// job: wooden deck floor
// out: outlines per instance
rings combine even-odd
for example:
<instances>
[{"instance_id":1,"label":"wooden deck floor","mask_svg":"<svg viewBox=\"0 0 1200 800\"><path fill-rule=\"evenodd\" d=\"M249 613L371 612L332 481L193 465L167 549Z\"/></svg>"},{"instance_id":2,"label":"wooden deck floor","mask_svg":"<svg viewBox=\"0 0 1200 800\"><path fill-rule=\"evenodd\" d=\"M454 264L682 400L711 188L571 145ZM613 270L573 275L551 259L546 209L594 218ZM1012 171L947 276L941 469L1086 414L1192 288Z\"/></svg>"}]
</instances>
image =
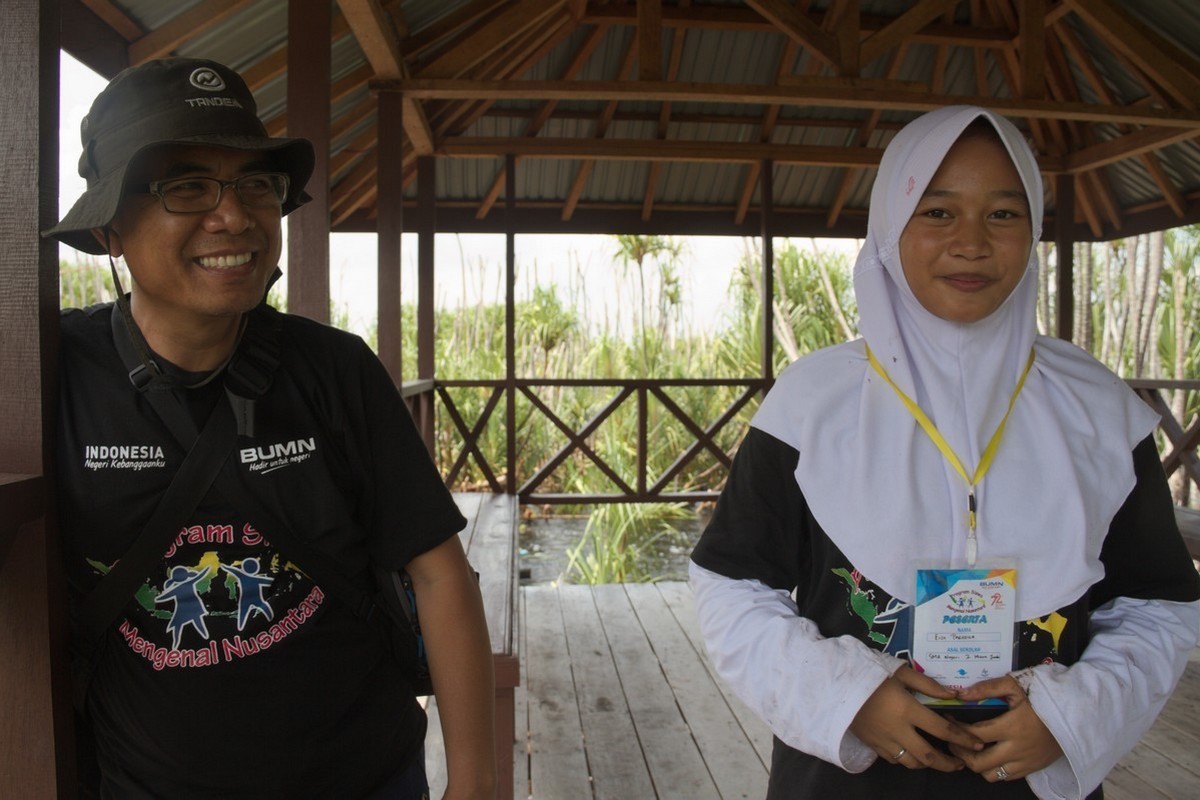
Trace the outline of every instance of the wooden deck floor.
<instances>
[{"instance_id":1,"label":"wooden deck floor","mask_svg":"<svg viewBox=\"0 0 1200 800\"><path fill-rule=\"evenodd\" d=\"M683 582L590 586L529 585L523 588L521 683L516 696L518 734L514 737L515 797L551 800L687 798L763 798L772 739L763 724L723 688L710 668L694 622L690 593ZM1185 678L1156 725L1104 783L1108 800L1196 800L1200 795L1200 654L1194 652ZM435 767L430 771L436 798L443 778ZM429 747L441 747L434 729Z\"/></svg>"}]
</instances>

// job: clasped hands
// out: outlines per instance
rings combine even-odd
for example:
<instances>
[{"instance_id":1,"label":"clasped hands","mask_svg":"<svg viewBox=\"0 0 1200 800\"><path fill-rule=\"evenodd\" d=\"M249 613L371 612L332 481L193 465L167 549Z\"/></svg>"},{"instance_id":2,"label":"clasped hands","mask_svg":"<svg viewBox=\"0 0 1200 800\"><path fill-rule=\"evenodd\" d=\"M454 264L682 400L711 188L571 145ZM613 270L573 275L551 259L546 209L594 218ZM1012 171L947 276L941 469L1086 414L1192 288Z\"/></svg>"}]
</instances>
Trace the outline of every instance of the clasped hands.
<instances>
[{"instance_id":1,"label":"clasped hands","mask_svg":"<svg viewBox=\"0 0 1200 800\"><path fill-rule=\"evenodd\" d=\"M1026 693L1013 677L1007 676L978 683L967 689L956 692L904 665L881 684L859 711L850 726L850 731L885 760L913 769L929 768L945 772L970 769L990 782L1019 779L1048 766L1062 755L1061 747L1034 711ZM967 725L925 707L912 694L917 691L935 698L979 701L990 698L1003 698L1010 710L991 719ZM947 742L950 752L946 753L933 745L927 736Z\"/></svg>"}]
</instances>

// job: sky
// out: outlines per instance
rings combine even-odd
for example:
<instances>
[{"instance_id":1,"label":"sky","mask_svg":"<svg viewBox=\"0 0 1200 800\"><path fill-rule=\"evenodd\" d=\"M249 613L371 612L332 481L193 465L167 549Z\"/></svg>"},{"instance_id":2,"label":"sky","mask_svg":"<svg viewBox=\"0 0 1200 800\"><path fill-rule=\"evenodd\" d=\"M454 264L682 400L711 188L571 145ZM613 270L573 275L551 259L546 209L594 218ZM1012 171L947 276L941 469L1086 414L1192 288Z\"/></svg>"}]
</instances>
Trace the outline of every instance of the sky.
<instances>
[{"instance_id":1,"label":"sky","mask_svg":"<svg viewBox=\"0 0 1200 800\"><path fill-rule=\"evenodd\" d=\"M595 327L627 332L632 320L631 304L625 301L634 285L631 271L621 269L615 237L578 235L524 235L516 237L517 300L530 297L534 285L556 284L561 298L586 298L585 318ZM681 237L683 249L679 272L683 291L683 320L688 329L700 333L718 330L727 318L730 279L747 248L757 251L757 239L714 237ZM504 235L466 234L439 234L435 240L436 301L441 308L454 308L464 303L503 302ZM332 234L330 248L330 288L333 304L348 313L348 328L363 335L376 319L376 242L374 234ZM86 188L76 171L80 151L79 126L96 94L105 86L105 80L64 53L62 57L62 91L60 117L60 217ZM402 236L402 297L414 298L416 289L416 234ZM67 245L60 245L60 258L69 262L79 260L79 254ZM846 242L822 240L821 246L848 247ZM286 234L282 267L286 273Z\"/></svg>"}]
</instances>

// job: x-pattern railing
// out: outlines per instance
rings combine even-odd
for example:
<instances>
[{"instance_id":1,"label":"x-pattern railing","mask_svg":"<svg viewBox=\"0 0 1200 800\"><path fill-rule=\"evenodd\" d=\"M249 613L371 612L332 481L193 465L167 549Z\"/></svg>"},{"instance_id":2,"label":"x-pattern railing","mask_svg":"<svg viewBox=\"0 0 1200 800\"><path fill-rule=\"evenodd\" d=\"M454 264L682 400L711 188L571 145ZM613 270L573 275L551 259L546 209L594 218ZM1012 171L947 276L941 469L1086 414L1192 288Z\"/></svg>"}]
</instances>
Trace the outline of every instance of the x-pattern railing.
<instances>
[{"instance_id":1,"label":"x-pattern railing","mask_svg":"<svg viewBox=\"0 0 1200 800\"><path fill-rule=\"evenodd\" d=\"M462 444L446 472L446 484L454 486L472 460L493 492L514 491L527 503L568 503L689 501L715 499L717 490L670 491L671 484L705 452L727 469L731 463L731 455L716 438L769 383L760 379L671 379L585 380L517 379L510 384L503 380L457 380L437 381L435 391ZM479 442L498 409L503 409L510 389L515 399L518 395L565 437L565 443L541 462L528 476L516 475L516 463L505 464L505 481L485 454ZM588 442L628 402L636 403L636 466L633 475L624 474ZM649 474L649 408L652 401L656 402L695 439L658 475ZM609 479L616 491L602 494L569 493L540 490L563 464L577 453ZM566 387L612 388L615 393L581 424L572 425L546 401L539 390ZM667 389L674 387L736 387L736 394L713 421L698 421L668 394ZM481 388L489 391L476 420L467 421L451 390L459 388ZM516 431L506 429L506 437L516 436ZM515 449L508 447L509 459Z\"/></svg>"},{"instance_id":2,"label":"x-pattern railing","mask_svg":"<svg viewBox=\"0 0 1200 800\"><path fill-rule=\"evenodd\" d=\"M446 484L454 486L472 460L492 492L514 491L526 503L638 502L715 499L718 490L668 491L671 484L702 452L708 452L727 469L732 457L715 439L753 398L766 390L769 381L749 378L737 380L712 379L676 380L584 380L516 379L511 386L514 398L519 394L566 438L566 442L521 482L514 463L505 464L502 475L480 447L481 438L498 410L504 408L509 385L505 380L457 380L425 382L419 391L406 393L412 403L419 405L418 395L435 393L462 443L446 473ZM1189 421L1177 419L1169 398L1172 392L1200 393L1200 380L1131 379L1126 382L1160 416L1159 427L1167 444L1161 458L1168 477L1181 470L1194 486L1200 489L1200 414ZM624 475L587 442L631 397L637 405L637 464L634 476ZM648 404L653 398L695 438L659 476L650 477L648 466ZM615 394L583 424L573 427L539 395L540 388L569 387L615 388ZM588 494L538 491L564 462L578 452L609 479L617 491L603 494ZM695 420L665 391L671 387L740 387L740 391L715 419L705 425ZM466 421L450 390L469 387L489 389L487 398L475 421ZM506 437L516 433L506 429Z\"/></svg>"}]
</instances>

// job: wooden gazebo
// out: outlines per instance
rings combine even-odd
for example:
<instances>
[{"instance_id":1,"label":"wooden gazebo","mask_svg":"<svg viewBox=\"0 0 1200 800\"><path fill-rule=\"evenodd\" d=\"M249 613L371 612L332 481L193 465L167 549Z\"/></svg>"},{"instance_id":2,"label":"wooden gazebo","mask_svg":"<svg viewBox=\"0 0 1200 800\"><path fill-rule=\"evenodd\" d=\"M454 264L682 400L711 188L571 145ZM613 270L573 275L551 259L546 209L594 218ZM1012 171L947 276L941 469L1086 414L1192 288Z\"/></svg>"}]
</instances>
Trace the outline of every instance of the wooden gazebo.
<instances>
[{"instance_id":1,"label":"wooden gazebo","mask_svg":"<svg viewBox=\"0 0 1200 800\"><path fill-rule=\"evenodd\" d=\"M108 77L131 64L173 53L223 60L247 76L271 131L312 138L319 154L310 203L290 219L289 309L322 320L328 316L328 232L371 231L379 234L379 356L400 379L400 231L419 233L418 416L430 414L436 373L432 355L433 232L505 232L511 287L515 235L539 232L759 235L764 246L764 291L770 292L772 236L862 236L873 169L893 132L918 113L949 103L985 104L1011 117L1033 141L1049 188L1047 234L1057 242L1059 319L1067 336L1073 312L1071 246L1200 221L1200 16L1186 0L378 0L7 0L0 58L8 78L2 128L3 197L0 383L0 689L0 796L70 795L73 781L70 711L65 672L65 617L54 532L52 470L58 287L57 246L36 236L57 219L57 158L59 48ZM1177 458L1195 468L1195 432L1176 427ZM510 396L519 387L511 368L500 388ZM766 362L757 382L772 378Z\"/></svg>"}]
</instances>

